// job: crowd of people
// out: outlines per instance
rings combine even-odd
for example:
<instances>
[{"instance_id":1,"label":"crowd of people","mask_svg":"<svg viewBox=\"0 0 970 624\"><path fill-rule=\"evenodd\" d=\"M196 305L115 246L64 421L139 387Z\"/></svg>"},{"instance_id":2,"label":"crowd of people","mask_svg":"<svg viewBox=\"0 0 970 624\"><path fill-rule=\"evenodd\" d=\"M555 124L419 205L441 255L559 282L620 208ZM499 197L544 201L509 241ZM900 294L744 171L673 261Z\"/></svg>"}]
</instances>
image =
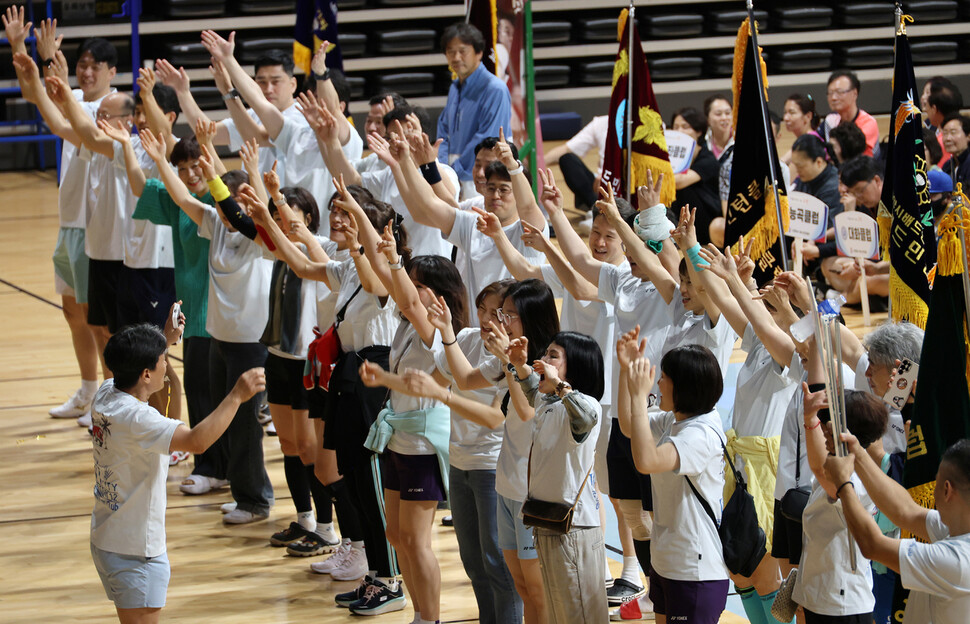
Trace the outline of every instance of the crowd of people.
<instances>
[{"instance_id":1,"label":"crowd of people","mask_svg":"<svg viewBox=\"0 0 970 624\"><path fill-rule=\"evenodd\" d=\"M660 204L660 178L638 189L635 206L605 189L579 159L606 134L603 116L551 156L590 218L586 241L569 221L553 170L542 170L539 197L507 133L511 113L508 88L482 65L482 33L464 22L445 29L440 47L456 77L435 132L426 111L393 92L371 99L361 137L349 118L347 80L327 65L323 45L300 89L289 52L268 52L247 73L235 57L234 36L200 34L230 117L213 123L196 103L188 73L162 59L139 71L137 96L112 89L118 53L106 39L88 39L79 48L74 92L54 21L34 28L41 68L26 51L23 8L10 7L2 16L21 90L63 142L55 277L80 370L81 388L51 416L76 419L92 432L96 475L90 551L121 622L157 622L169 581L164 524L166 467L194 452L193 470L178 488L190 497L229 487L233 501L222 508L226 525L264 521L275 501L264 461L259 397L264 393L278 438L295 520L267 539L296 557L330 556L310 564L311 571L361 583L332 601L358 615L377 615L412 606L414 624L440 621L441 570L431 537L439 502L449 501L462 565L471 583L480 622L598 622L655 617L657 621L717 623L733 586L753 624L779 623L772 606L785 580L800 622L889 622L897 576L910 592L905 622L961 622L970 610L970 442L948 449L937 476L937 512L919 508L899 486L913 396L900 411L882 401L901 359L919 360L923 332L912 324L887 322L860 340L842 329L849 457L833 458L821 354L813 339L800 341L791 326L816 308L817 295L798 274L786 271L759 289L749 256L721 251L733 145L731 101L720 95L675 111L669 125L697 141L690 167L676 176L678 201ZM797 136L788 155L790 188L817 196L831 211L878 209L883 177L876 121L857 106L859 79L841 70L828 79L829 114L823 119L810 95L791 94L776 125ZM955 85L934 77L923 92L927 159L942 169L929 175L937 214L946 209L955 179L965 181L970 123ZM728 569L718 528L724 503L737 484L724 459L744 475L768 549L745 576ZM852 304L859 301L859 266L835 253L831 224L827 243L803 243L805 268ZM614 579L605 556L606 500L614 507L622 549L622 572ZM738 340L743 353L729 419L715 409L728 378L728 362ZM865 271L870 297L888 294L888 267L876 262ZM243 169L228 170L217 154L219 144L239 153ZM183 381L166 353L183 341ZM194 132L175 136L179 114ZM900 528L922 539L899 540Z\"/></svg>"}]
</instances>

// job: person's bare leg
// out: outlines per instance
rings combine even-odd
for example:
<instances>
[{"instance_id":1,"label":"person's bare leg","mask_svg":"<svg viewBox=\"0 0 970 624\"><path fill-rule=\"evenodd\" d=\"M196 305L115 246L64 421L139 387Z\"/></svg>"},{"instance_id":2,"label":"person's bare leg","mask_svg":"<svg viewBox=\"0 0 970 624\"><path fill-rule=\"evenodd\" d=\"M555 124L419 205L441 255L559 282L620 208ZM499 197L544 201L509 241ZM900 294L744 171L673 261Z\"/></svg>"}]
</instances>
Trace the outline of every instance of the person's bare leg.
<instances>
[{"instance_id":1,"label":"person's bare leg","mask_svg":"<svg viewBox=\"0 0 970 624\"><path fill-rule=\"evenodd\" d=\"M543 624L548 621L548 614L540 564L538 559L525 559L519 561L523 578L535 611L535 622L538 624Z\"/></svg>"},{"instance_id":2,"label":"person's bare leg","mask_svg":"<svg viewBox=\"0 0 970 624\"><path fill-rule=\"evenodd\" d=\"M402 537L400 529L402 512L401 507L400 492L384 488L386 522L385 531L386 539L396 551L398 563L402 578L409 594L414 612L423 614L421 603L422 593L413 580L409 553L403 548Z\"/></svg>"},{"instance_id":3,"label":"person's bare leg","mask_svg":"<svg viewBox=\"0 0 970 624\"><path fill-rule=\"evenodd\" d=\"M104 359L104 349L111 335L106 326L90 326L95 339L97 347L97 352L101 362L103 376L105 380L113 378L113 374L108 367Z\"/></svg>"},{"instance_id":4,"label":"person's bare leg","mask_svg":"<svg viewBox=\"0 0 970 624\"><path fill-rule=\"evenodd\" d=\"M98 382L98 345L91 327L87 323L87 304L78 304L74 296L62 295L62 310L72 336L72 341L75 354L82 380Z\"/></svg>"},{"instance_id":5,"label":"person's bare leg","mask_svg":"<svg viewBox=\"0 0 970 624\"><path fill-rule=\"evenodd\" d=\"M432 547L432 530L438 501L413 501L401 500L399 504L398 529L398 538L400 545L398 553L405 552L408 565L406 572L405 583L412 598L416 609L424 620L435 621L440 617L440 596L441 584L440 565Z\"/></svg>"},{"instance_id":6,"label":"person's bare leg","mask_svg":"<svg viewBox=\"0 0 970 624\"><path fill-rule=\"evenodd\" d=\"M116 608L119 620L123 624L155 624L159 621L161 608L142 608L128 609Z\"/></svg>"},{"instance_id":7,"label":"person's bare leg","mask_svg":"<svg viewBox=\"0 0 970 624\"><path fill-rule=\"evenodd\" d=\"M525 624L546 624L544 617L540 619L539 611L530 593L530 589L528 585L521 565L522 561L518 557L517 551L513 550L503 550L503 556L512 578L516 590L523 602L523 606L524 620ZM539 596L539 600L544 604L544 596Z\"/></svg>"}]
</instances>

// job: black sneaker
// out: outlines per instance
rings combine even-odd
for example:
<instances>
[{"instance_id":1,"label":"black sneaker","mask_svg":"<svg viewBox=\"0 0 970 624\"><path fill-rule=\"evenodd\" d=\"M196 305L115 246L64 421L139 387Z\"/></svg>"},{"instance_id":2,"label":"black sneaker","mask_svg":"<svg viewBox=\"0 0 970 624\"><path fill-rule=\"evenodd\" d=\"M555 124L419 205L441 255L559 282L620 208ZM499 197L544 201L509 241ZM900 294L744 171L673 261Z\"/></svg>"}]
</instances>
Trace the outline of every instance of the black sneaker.
<instances>
[{"instance_id":1,"label":"black sneaker","mask_svg":"<svg viewBox=\"0 0 970 624\"><path fill-rule=\"evenodd\" d=\"M645 594L645 588L634 584L622 578L618 578L614 580L613 586L607 590L608 604L614 607L619 606L633 599L638 598Z\"/></svg>"},{"instance_id":2,"label":"black sneaker","mask_svg":"<svg viewBox=\"0 0 970 624\"><path fill-rule=\"evenodd\" d=\"M403 610L407 603L402 586L400 582L396 591L392 591L389 587L379 580L375 578L365 591L363 598L350 605L350 611L357 615L378 615L394 611Z\"/></svg>"},{"instance_id":3,"label":"black sneaker","mask_svg":"<svg viewBox=\"0 0 970 624\"><path fill-rule=\"evenodd\" d=\"M322 537L314 532L305 532L301 538L291 543L287 546L287 553L292 556L305 557L315 556L333 552L340 544L339 538L335 543L328 542Z\"/></svg>"},{"instance_id":4,"label":"black sneaker","mask_svg":"<svg viewBox=\"0 0 970 624\"><path fill-rule=\"evenodd\" d=\"M279 547L285 546L301 539L307 535L307 531L298 522L291 522L287 528L272 535L270 539L271 545Z\"/></svg>"},{"instance_id":5,"label":"black sneaker","mask_svg":"<svg viewBox=\"0 0 970 624\"><path fill-rule=\"evenodd\" d=\"M335 603L340 607L348 607L362 600L366 593L367 589L376 580L369 575L365 576L354 590L335 595Z\"/></svg>"}]
</instances>

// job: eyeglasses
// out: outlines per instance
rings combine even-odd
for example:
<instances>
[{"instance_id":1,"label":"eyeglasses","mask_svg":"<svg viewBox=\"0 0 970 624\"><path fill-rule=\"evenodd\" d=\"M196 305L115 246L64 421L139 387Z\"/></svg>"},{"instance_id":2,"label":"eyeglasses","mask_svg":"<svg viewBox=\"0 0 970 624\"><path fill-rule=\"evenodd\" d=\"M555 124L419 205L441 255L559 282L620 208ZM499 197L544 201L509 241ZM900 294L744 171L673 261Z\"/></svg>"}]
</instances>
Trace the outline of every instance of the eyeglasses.
<instances>
[{"instance_id":1,"label":"eyeglasses","mask_svg":"<svg viewBox=\"0 0 970 624\"><path fill-rule=\"evenodd\" d=\"M827 93L828 96L842 96L854 90L854 89L851 88L847 89L836 89L828 90Z\"/></svg>"},{"instance_id":2,"label":"eyeglasses","mask_svg":"<svg viewBox=\"0 0 970 624\"><path fill-rule=\"evenodd\" d=\"M96 116L97 120L101 120L106 121L117 118L122 118L131 116L127 113L123 114L107 114L109 113L99 111Z\"/></svg>"},{"instance_id":3,"label":"eyeglasses","mask_svg":"<svg viewBox=\"0 0 970 624\"><path fill-rule=\"evenodd\" d=\"M513 190L511 186L502 186L486 185L486 193L491 196L497 192L501 197L505 198L513 194Z\"/></svg>"},{"instance_id":4,"label":"eyeglasses","mask_svg":"<svg viewBox=\"0 0 970 624\"><path fill-rule=\"evenodd\" d=\"M508 325L512 323L519 318L519 314L511 314L505 313L500 307L496 311L496 315L499 321L504 324Z\"/></svg>"}]
</instances>

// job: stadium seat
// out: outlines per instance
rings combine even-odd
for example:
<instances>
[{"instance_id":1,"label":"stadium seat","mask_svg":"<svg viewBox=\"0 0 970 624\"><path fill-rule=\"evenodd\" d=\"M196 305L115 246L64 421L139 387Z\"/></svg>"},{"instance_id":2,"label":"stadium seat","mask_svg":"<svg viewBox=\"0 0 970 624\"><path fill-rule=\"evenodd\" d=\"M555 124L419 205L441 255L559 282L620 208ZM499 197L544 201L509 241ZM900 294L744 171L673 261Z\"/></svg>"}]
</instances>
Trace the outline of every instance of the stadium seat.
<instances>
[{"instance_id":1,"label":"stadium seat","mask_svg":"<svg viewBox=\"0 0 970 624\"><path fill-rule=\"evenodd\" d=\"M914 18L915 24L947 22L956 20L958 18L959 8L956 0L920 0L918 1L908 2L905 6L906 12Z\"/></svg>"},{"instance_id":2,"label":"stadium seat","mask_svg":"<svg viewBox=\"0 0 970 624\"><path fill-rule=\"evenodd\" d=\"M652 81L662 81L685 80L699 78L703 72L703 57L690 56L688 57L680 57L657 59L647 59Z\"/></svg>"},{"instance_id":3,"label":"stadium seat","mask_svg":"<svg viewBox=\"0 0 970 624\"><path fill-rule=\"evenodd\" d=\"M836 10L837 22L841 25L847 27L867 27L893 25L895 20L894 7L893 2L864 2L862 3L836 3Z\"/></svg>"},{"instance_id":4,"label":"stadium seat","mask_svg":"<svg viewBox=\"0 0 970 624\"><path fill-rule=\"evenodd\" d=\"M293 41L292 37L271 37L245 40L237 43L237 50L236 55L239 62L245 64L252 63L269 50L281 50L289 52L293 50Z\"/></svg>"},{"instance_id":5,"label":"stadium seat","mask_svg":"<svg viewBox=\"0 0 970 624\"><path fill-rule=\"evenodd\" d=\"M342 58L348 58L361 57L365 55L367 51L367 37L364 33L343 32L339 32L339 44L341 48Z\"/></svg>"},{"instance_id":6,"label":"stadium seat","mask_svg":"<svg viewBox=\"0 0 970 624\"><path fill-rule=\"evenodd\" d=\"M540 114L540 124L543 140L567 140L571 138L582 129L582 118L577 112L555 112Z\"/></svg>"},{"instance_id":7,"label":"stadium seat","mask_svg":"<svg viewBox=\"0 0 970 624\"><path fill-rule=\"evenodd\" d=\"M871 44L862 45L846 46L842 48L841 59L841 66L851 69L858 69L880 67L892 67L894 60L894 54L893 45Z\"/></svg>"},{"instance_id":8,"label":"stadium seat","mask_svg":"<svg viewBox=\"0 0 970 624\"><path fill-rule=\"evenodd\" d=\"M362 9L367 5L367 0L336 0L338 11Z\"/></svg>"},{"instance_id":9,"label":"stadium seat","mask_svg":"<svg viewBox=\"0 0 970 624\"><path fill-rule=\"evenodd\" d=\"M346 78L350 91L350 101L360 100L365 98L365 91L366 81L364 77L356 76L347 76Z\"/></svg>"},{"instance_id":10,"label":"stadium seat","mask_svg":"<svg viewBox=\"0 0 970 624\"><path fill-rule=\"evenodd\" d=\"M568 86L570 77L570 67L567 65L535 65L535 89L554 88L560 88Z\"/></svg>"},{"instance_id":11,"label":"stadium seat","mask_svg":"<svg viewBox=\"0 0 970 624\"><path fill-rule=\"evenodd\" d=\"M376 41L375 47L378 53L386 55L409 54L432 52L437 49L437 36L434 29L409 29L374 33L373 37Z\"/></svg>"},{"instance_id":12,"label":"stadium seat","mask_svg":"<svg viewBox=\"0 0 970 624\"><path fill-rule=\"evenodd\" d=\"M726 34L735 35L745 18L749 17L746 10L720 10L708 13L708 18L706 22L709 30L713 34ZM763 10L755 10L754 15L759 27L759 32L767 29L769 17L768 12Z\"/></svg>"},{"instance_id":13,"label":"stadium seat","mask_svg":"<svg viewBox=\"0 0 970 624\"><path fill-rule=\"evenodd\" d=\"M284 13L291 13L295 11L296 0L240 0L238 4L238 11L243 14L261 14Z\"/></svg>"},{"instance_id":14,"label":"stadium seat","mask_svg":"<svg viewBox=\"0 0 970 624\"><path fill-rule=\"evenodd\" d=\"M615 42L617 39L617 19L614 17L602 19L580 19L575 22L581 40L585 42Z\"/></svg>"},{"instance_id":15,"label":"stadium seat","mask_svg":"<svg viewBox=\"0 0 970 624\"><path fill-rule=\"evenodd\" d=\"M917 65L924 64L947 63L953 63L957 62L959 53L959 47L957 42L953 41L922 41L911 43L911 50L913 63Z\"/></svg>"},{"instance_id":16,"label":"stadium seat","mask_svg":"<svg viewBox=\"0 0 970 624\"><path fill-rule=\"evenodd\" d=\"M832 26L834 12L831 7L819 6L809 7L785 7L773 9L771 13L772 25L774 29L781 31L814 30L828 29Z\"/></svg>"},{"instance_id":17,"label":"stadium seat","mask_svg":"<svg viewBox=\"0 0 970 624\"><path fill-rule=\"evenodd\" d=\"M732 52L716 53L708 55L704 68L706 75L713 77L731 77L733 72L734 55L733 51ZM771 53L762 50L762 57L766 64L770 64Z\"/></svg>"},{"instance_id":18,"label":"stadium seat","mask_svg":"<svg viewBox=\"0 0 970 624\"><path fill-rule=\"evenodd\" d=\"M696 14L679 14L677 15L650 15L640 18L641 34L644 38L671 38L694 37L703 35L704 23L703 16Z\"/></svg>"},{"instance_id":19,"label":"stadium seat","mask_svg":"<svg viewBox=\"0 0 970 624\"><path fill-rule=\"evenodd\" d=\"M432 72L406 72L408 73L387 74L379 75L372 80L374 86L373 93L376 94L388 91L394 91L405 97L413 97L430 96L434 93L435 77Z\"/></svg>"},{"instance_id":20,"label":"stadium seat","mask_svg":"<svg viewBox=\"0 0 970 624\"><path fill-rule=\"evenodd\" d=\"M595 85L611 85L612 79L614 60L608 61L600 61L583 63L578 67L577 74L577 80L580 85L588 86Z\"/></svg>"},{"instance_id":21,"label":"stadium seat","mask_svg":"<svg viewBox=\"0 0 970 624\"><path fill-rule=\"evenodd\" d=\"M177 67L181 66L188 67L206 67L210 64L211 60L210 54L200 42L197 41L193 42L164 42L161 46L160 57L168 60L173 66Z\"/></svg>"},{"instance_id":22,"label":"stadium seat","mask_svg":"<svg viewBox=\"0 0 970 624\"><path fill-rule=\"evenodd\" d=\"M769 66L772 72L787 73L827 71L832 67L833 51L829 48L802 48L789 50L772 50L772 61Z\"/></svg>"},{"instance_id":23,"label":"stadium seat","mask_svg":"<svg viewBox=\"0 0 970 624\"><path fill-rule=\"evenodd\" d=\"M570 43L572 24L567 21L543 21L543 22L533 22L533 42L534 46L541 46L562 45Z\"/></svg>"},{"instance_id":24,"label":"stadium seat","mask_svg":"<svg viewBox=\"0 0 970 624\"><path fill-rule=\"evenodd\" d=\"M226 11L226 0L162 0L155 8L157 14L163 17L174 18L186 18L215 17L224 15Z\"/></svg>"}]
</instances>

